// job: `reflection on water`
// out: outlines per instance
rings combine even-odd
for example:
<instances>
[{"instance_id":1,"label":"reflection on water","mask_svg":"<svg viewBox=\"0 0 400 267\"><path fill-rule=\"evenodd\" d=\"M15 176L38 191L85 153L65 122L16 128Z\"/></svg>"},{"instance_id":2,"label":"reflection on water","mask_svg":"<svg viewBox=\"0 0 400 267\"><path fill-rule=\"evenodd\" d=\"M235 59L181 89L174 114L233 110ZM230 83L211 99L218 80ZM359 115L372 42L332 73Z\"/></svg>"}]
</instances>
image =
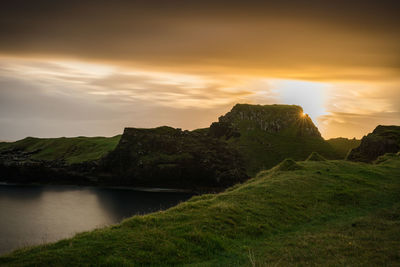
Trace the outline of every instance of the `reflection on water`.
<instances>
[{"instance_id":1,"label":"reflection on water","mask_svg":"<svg viewBox=\"0 0 400 267\"><path fill-rule=\"evenodd\" d=\"M145 192L123 189L65 186L22 186L0 185L0 255L23 246L52 242L63 238L70 237L76 233L119 222L124 218L137 214L142 214L168 208L191 197L191 194L164 192Z\"/></svg>"}]
</instances>

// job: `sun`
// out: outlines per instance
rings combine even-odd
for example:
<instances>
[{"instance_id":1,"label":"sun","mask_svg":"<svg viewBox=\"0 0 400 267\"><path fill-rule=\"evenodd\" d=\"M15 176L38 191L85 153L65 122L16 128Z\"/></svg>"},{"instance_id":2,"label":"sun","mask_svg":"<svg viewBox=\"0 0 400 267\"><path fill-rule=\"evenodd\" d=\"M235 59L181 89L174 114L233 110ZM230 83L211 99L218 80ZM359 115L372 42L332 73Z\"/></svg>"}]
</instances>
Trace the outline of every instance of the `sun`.
<instances>
[{"instance_id":1,"label":"sun","mask_svg":"<svg viewBox=\"0 0 400 267\"><path fill-rule=\"evenodd\" d=\"M302 107L304 111L299 115L303 118L308 116L312 119L314 123L317 123L318 116L319 117L327 114L325 107L325 103L327 91L329 85L325 83L304 81L294 80L274 80L272 84L274 91L280 99L281 103L298 105Z\"/></svg>"}]
</instances>

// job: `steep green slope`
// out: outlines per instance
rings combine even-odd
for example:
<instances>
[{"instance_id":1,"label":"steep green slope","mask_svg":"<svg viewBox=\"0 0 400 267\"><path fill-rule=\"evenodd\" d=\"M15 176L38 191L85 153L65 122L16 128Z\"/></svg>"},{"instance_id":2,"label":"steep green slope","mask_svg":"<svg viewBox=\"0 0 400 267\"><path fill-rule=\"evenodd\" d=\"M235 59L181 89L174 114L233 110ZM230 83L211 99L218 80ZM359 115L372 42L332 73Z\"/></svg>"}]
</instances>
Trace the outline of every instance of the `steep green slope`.
<instances>
[{"instance_id":1,"label":"steep green slope","mask_svg":"<svg viewBox=\"0 0 400 267\"><path fill-rule=\"evenodd\" d=\"M121 135L108 138L106 137L84 137L64 138L66 137L58 138L37 138L29 137L15 142L5 143L0 143L0 153L7 151L14 151L29 153L29 159L50 161L57 160L64 160L65 162L70 164L99 159L104 155L115 148L119 142Z\"/></svg>"},{"instance_id":2,"label":"steep green slope","mask_svg":"<svg viewBox=\"0 0 400 267\"><path fill-rule=\"evenodd\" d=\"M65 266L88 265L110 265L119 266L136 264L213 266L298 265L375 265L379 266L399 264L400 228L400 160L398 155L392 155L379 164L373 165L343 161L311 161L299 162L287 161L284 165L297 165L301 168L276 168L259 173L256 178L252 179L241 185L237 185L219 194L211 194L199 196L166 211L129 218L118 225L80 234L71 239L63 240L57 243L20 250L0 258L0 265L19 266L39 266L54 265Z\"/></svg>"},{"instance_id":3,"label":"steep green slope","mask_svg":"<svg viewBox=\"0 0 400 267\"><path fill-rule=\"evenodd\" d=\"M249 175L253 175L263 169L271 168L286 158L290 157L296 160L304 160L313 152L317 152L327 158L332 159L338 159L340 158L330 145L322 138L317 128L313 123L310 117L303 113L301 106L291 105L259 105L237 104L225 115L220 117L218 122L212 124L210 128L210 134L216 137L223 138L227 140L233 148L237 149L243 156Z\"/></svg>"},{"instance_id":4,"label":"steep green slope","mask_svg":"<svg viewBox=\"0 0 400 267\"><path fill-rule=\"evenodd\" d=\"M341 159L345 159L348 153L353 149L359 146L361 142L361 140L355 138L351 139L339 137L340 138L333 138L326 140L332 147Z\"/></svg>"}]
</instances>

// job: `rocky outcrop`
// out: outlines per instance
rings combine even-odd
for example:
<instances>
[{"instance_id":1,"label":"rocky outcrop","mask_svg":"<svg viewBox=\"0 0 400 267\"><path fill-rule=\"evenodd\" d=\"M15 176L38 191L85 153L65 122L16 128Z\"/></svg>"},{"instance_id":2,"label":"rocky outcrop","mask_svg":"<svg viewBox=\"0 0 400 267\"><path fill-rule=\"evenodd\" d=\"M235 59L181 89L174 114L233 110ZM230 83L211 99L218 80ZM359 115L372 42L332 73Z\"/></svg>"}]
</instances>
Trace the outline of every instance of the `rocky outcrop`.
<instances>
[{"instance_id":1,"label":"rocky outcrop","mask_svg":"<svg viewBox=\"0 0 400 267\"><path fill-rule=\"evenodd\" d=\"M148 129L126 128L116 149L101 161L102 183L122 184L126 185L189 188L224 188L247 179L242 160L238 152L231 148L223 141L211 137L200 131L185 131L168 127L158 127L160 128Z\"/></svg>"},{"instance_id":2,"label":"rocky outcrop","mask_svg":"<svg viewBox=\"0 0 400 267\"><path fill-rule=\"evenodd\" d=\"M223 116L219 117L218 122L211 124L209 131L210 136L226 140L230 146L237 149L244 158L247 172L251 176L262 170L269 169L285 159L290 157L296 160L304 160L314 151L319 153L325 157L331 159L337 159L338 157L331 146L322 138L320 133L309 116L303 113L303 109L299 106L293 105L259 105L237 104L228 113Z\"/></svg>"},{"instance_id":3,"label":"rocky outcrop","mask_svg":"<svg viewBox=\"0 0 400 267\"><path fill-rule=\"evenodd\" d=\"M375 160L380 156L386 153L397 153L400 149L400 126L384 126L380 125L375 128L373 132L362 138L360 146L351 150L347 157L347 159L352 161L371 162Z\"/></svg>"},{"instance_id":4,"label":"rocky outcrop","mask_svg":"<svg viewBox=\"0 0 400 267\"><path fill-rule=\"evenodd\" d=\"M210 126L210 134L219 137L223 135L227 137L236 137L240 136L240 131L244 129L249 131L257 129L273 134L281 134L299 136L307 136L321 138L321 134L308 115L303 113L303 109L299 106L293 105L259 105L237 104L232 109L232 110L223 116L219 117L218 122L214 123Z\"/></svg>"}]
</instances>

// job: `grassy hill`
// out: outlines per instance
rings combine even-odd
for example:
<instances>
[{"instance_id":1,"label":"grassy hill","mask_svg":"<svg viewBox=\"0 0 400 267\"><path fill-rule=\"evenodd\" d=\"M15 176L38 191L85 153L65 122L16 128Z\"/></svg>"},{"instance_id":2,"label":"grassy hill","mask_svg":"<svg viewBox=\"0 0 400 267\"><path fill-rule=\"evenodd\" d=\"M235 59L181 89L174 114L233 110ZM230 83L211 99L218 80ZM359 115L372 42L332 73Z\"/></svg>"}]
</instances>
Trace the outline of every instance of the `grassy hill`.
<instances>
[{"instance_id":1,"label":"grassy hill","mask_svg":"<svg viewBox=\"0 0 400 267\"><path fill-rule=\"evenodd\" d=\"M46 245L23 249L0 258L0 264L5 266L90 265L100 266L105 265L124 266L136 264L163 265L220 266L238 266L339 265L353 265L357 266L374 265L398 265L400 261L400 159L398 154L386 155L378 164L371 164L342 161L311 161L296 162L289 160L270 170L261 172L254 178L230 188L223 193L198 196L169 210L142 216L137 216L124 220L121 224L79 234L73 238Z\"/></svg>"},{"instance_id":2,"label":"grassy hill","mask_svg":"<svg viewBox=\"0 0 400 267\"><path fill-rule=\"evenodd\" d=\"M82 137L64 138L66 137L58 138L36 138L30 137L14 142L6 142L0 143L0 152L7 150L18 150L26 152L33 152L29 157L30 159L37 160L44 160L48 161L55 160L64 160L70 164L99 159L104 155L115 148L119 141L121 136L119 135L112 137Z\"/></svg>"},{"instance_id":3,"label":"grassy hill","mask_svg":"<svg viewBox=\"0 0 400 267\"><path fill-rule=\"evenodd\" d=\"M351 139L339 137L340 138L333 138L326 140L332 147L341 159L345 159L347 155L352 149L357 147L361 144L361 140L355 138Z\"/></svg>"}]
</instances>

